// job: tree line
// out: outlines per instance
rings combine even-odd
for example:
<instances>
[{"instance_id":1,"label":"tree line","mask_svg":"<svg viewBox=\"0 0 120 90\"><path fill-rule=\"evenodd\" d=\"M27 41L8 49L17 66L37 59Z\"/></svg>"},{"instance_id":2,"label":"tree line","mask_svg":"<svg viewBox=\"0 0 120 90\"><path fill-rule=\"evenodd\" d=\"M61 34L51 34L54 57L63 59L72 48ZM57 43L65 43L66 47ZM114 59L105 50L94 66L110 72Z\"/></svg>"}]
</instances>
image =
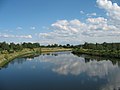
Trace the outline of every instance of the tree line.
<instances>
[{"instance_id":1,"label":"tree line","mask_svg":"<svg viewBox=\"0 0 120 90\"><path fill-rule=\"evenodd\" d=\"M76 48L73 49L72 53L77 54L85 54L97 56L100 56L112 58L120 58L120 43L107 43L105 42L100 44L98 43L94 44L92 43L88 43L86 42L82 45L77 45Z\"/></svg>"},{"instance_id":2,"label":"tree line","mask_svg":"<svg viewBox=\"0 0 120 90\"><path fill-rule=\"evenodd\" d=\"M114 51L119 50L120 50L120 43L107 43L105 42L101 44L97 43L96 44L90 43L85 42L84 44L79 46L81 48L87 49L100 50L114 50L112 51L116 50Z\"/></svg>"},{"instance_id":3,"label":"tree line","mask_svg":"<svg viewBox=\"0 0 120 90\"><path fill-rule=\"evenodd\" d=\"M56 47L69 48L73 48L75 46L68 44L64 45L58 44L50 44L46 46L44 46L44 45L40 47L45 47L52 48Z\"/></svg>"},{"instance_id":4,"label":"tree line","mask_svg":"<svg viewBox=\"0 0 120 90\"><path fill-rule=\"evenodd\" d=\"M0 42L0 52L5 52L6 51L10 53L14 52L15 51L19 51L24 49L25 48L33 49L34 48L39 48L40 46L40 44L38 43L29 43L31 42L27 43L26 42L19 44L20 43L17 44L13 43L9 43L9 44L5 42Z\"/></svg>"},{"instance_id":5,"label":"tree line","mask_svg":"<svg viewBox=\"0 0 120 90\"><path fill-rule=\"evenodd\" d=\"M0 53L6 53L4 52L13 53L15 51L19 51L25 49L23 48L27 48L30 49L43 47L48 48L57 48L55 47L64 48L72 48L75 46L68 44L64 45L56 44L51 44L44 46L46 45L40 45L40 43L33 43L27 42L29 43L24 42L22 43L18 43L16 44L12 42L13 43L0 42Z\"/></svg>"}]
</instances>

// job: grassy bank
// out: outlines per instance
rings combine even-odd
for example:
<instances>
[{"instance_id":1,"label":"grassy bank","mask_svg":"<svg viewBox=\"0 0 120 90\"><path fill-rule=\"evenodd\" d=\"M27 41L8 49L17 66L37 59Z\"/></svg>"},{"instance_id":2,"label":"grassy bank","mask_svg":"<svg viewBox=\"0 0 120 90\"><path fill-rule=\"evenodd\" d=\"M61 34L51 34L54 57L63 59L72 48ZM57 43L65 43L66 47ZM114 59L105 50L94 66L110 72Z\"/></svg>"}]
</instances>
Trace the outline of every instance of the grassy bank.
<instances>
[{"instance_id":1,"label":"grassy bank","mask_svg":"<svg viewBox=\"0 0 120 90\"><path fill-rule=\"evenodd\" d=\"M100 50L86 49L75 49L71 52L74 54L85 54L95 56L107 57L114 58L120 58L120 51L114 50Z\"/></svg>"},{"instance_id":2,"label":"grassy bank","mask_svg":"<svg viewBox=\"0 0 120 90\"><path fill-rule=\"evenodd\" d=\"M3 66L11 61L16 58L26 56L36 55L40 55L42 53L51 52L64 51L68 51L72 49L60 48L35 48L33 49L24 49L20 51L12 53L4 54L0 54L0 67L4 67Z\"/></svg>"},{"instance_id":3,"label":"grassy bank","mask_svg":"<svg viewBox=\"0 0 120 90\"><path fill-rule=\"evenodd\" d=\"M4 54L0 54L0 67L1 67L8 63L12 60L18 57L19 57L29 54L37 54L39 52L37 50L25 49L24 50L12 53Z\"/></svg>"},{"instance_id":4,"label":"grassy bank","mask_svg":"<svg viewBox=\"0 0 120 90\"><path fill-rule=\"evenodd\" d=\"M49 52L53 52L66 51L71 51L73 49L69 48L41 48L41 52L44 53Z\"/></svg>"}]
</instances>

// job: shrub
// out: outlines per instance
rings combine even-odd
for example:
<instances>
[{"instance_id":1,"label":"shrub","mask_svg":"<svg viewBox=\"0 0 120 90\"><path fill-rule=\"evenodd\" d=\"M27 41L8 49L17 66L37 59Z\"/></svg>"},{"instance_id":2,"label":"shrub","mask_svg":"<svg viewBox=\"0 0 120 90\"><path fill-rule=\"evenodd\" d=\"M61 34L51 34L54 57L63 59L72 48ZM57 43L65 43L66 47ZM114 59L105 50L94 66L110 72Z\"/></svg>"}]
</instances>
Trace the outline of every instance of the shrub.
<instances>
[{"instance_id":1,"label":"shrub","mask_svg":"<svg viewBox=\"0 0 120 90\"><path fill-rule=\"evenodd\" d=\"M9 56L6 54L5 53L4 58L8 60Z\"/></svg>"},{"instance_id":2,"label":"shrub","mask_svg":"<svg viewBox=\"0 0 120 90\"><path fill-rule=\"evenodd\" d=\"M8 54L8 51L7 50L3 50L2 52L1 50L1 54Z\"/></svg>"}]
</instances>

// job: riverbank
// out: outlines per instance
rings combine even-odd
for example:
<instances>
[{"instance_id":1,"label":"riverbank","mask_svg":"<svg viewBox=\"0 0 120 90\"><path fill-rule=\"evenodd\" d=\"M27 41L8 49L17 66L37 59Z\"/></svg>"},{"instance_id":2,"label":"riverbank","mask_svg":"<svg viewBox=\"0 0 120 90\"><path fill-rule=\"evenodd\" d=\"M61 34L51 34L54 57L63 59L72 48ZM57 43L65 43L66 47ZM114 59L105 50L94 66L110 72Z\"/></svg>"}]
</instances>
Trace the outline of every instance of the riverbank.
<instances>
[{"instance_id":1,"label":"riverbank","mask_svg":"<svg viewBox=\"0 0 120 90\"><path fill-rule=\"evenodd\" d=\"M74 54L85 54L95 56L105 57L114 58L120 58L120 51L117 51L113 50L115 51L111 50L100 50L86 49L75 49L71 52Z\"/></svg>"},{"instance_id":2,"label":"riverbank","mask_svg":"<svg viewBox=\"0 0 120 90\"><path fill-rule=\"evenodd\" d=\"M40 55L42 53L52 52L65 51L69 51L72 49L62 48L35 48L33 49L24 49L20 51L12 53L4 54L0 54L0 67L2 67L7 64L14 59L20 57L29 56L34 55L32 56Z\"/></svg>"}]
</instances>

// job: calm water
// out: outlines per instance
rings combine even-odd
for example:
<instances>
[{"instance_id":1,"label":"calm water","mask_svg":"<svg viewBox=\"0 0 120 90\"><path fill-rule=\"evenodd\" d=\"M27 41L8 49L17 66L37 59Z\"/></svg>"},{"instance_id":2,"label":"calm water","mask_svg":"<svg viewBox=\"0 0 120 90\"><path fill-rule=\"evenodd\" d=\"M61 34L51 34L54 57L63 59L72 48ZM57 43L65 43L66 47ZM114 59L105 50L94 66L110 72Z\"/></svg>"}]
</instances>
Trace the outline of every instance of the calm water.
<instances>
[{"instance_id":1,"label":"calm water","mask_svg":"<svg viewBox=\"0 0 120 90\"><path fill-rule=\"evenodd\" d=\"M69 52L58 52L54 53L51 53L47 55L44 55L44 54L37 57L31 58L20 58L16 59L0 70L0 90L120 90L120 69L119 65L120 65L118 61L114 59L111 60L103 58L96 58L83 55L81 56L76 56Z\"/></svg>"}]
</instances>

